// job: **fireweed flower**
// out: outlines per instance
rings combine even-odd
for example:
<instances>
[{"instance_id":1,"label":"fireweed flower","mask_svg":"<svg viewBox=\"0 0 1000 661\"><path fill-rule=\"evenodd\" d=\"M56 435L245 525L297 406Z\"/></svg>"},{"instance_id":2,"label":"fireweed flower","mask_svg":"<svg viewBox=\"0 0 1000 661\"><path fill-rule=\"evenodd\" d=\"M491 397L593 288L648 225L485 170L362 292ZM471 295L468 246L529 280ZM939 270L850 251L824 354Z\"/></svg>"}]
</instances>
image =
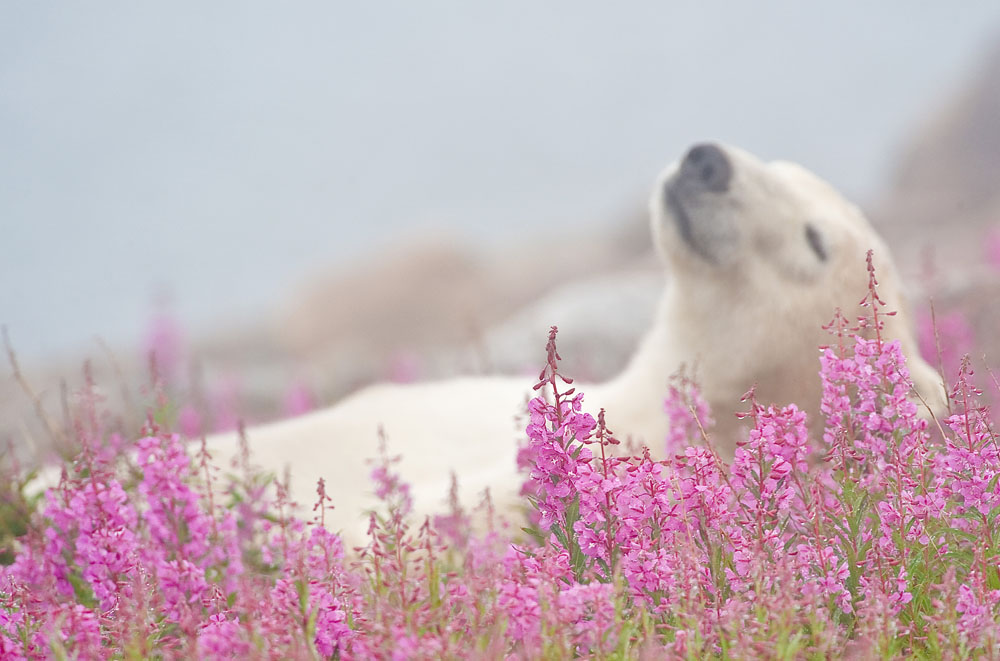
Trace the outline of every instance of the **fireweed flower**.
<instances>
[{"instance_id":1,"label":"fireweed flower","mask_svg":"<svg viewBox=\"0 0 1000 661\"><path fill-rule=\"evenodd\" d=\"M657 462L648 451L627 457L610 431L615 422L586 412L586 400L559 371L553 330L538 395L529 405L523 460L536 518L526 537L486 508L475 510L453 498L446 516L413 522L408 503L409 488L385 451L372 476L382 501L366 547L352 550L323 525L324 487L316 509L300 513L252 473L227 489L205 489L213 472L202 454L195 461L177 437L153 428L135 443L134 462L116 454L130 439L104 439L95 420L78 426L89 442L74 471L38 504L27 533L12 545L12 563L0 568L0 658L157 656L167 658L472 658L813 657L986 657L1000 653L1000 589L997 582L1000 457L993 416L983 403L966 361L951 391L952 413L931 431L917 413L900 346L879 337L876 294L870 293L871 320L854 331L837 322L837 341L821 354L822 413L813 439L799 407L751 403L747 435L728 465L700 442L710 416L693 391L671 391L666 412L683 420L672 430L670 459Z\"/></svg>"},{"instance_id":2,"label":"fireweed flower","mask_svg":"<svg viewBox=\"0 0 1000 661\"><path fill-rule=\"evenodd\" d=\"M185 343L181 329L175 318L169 314L161 311L153 315L150 320L144 341L144 355L153 363L155 373L168 383L173 383L182 369L184 348Z\"/></svg>"},{"instance_id":3,"label":"fireweed flower","mask_svg":"<svg viewBox=\"0 0 1000 661\"><path fill-rule=\"evenodd\" d=\"M664 409L669 421L668 434L665 440L667 453L683 453L686 447L701 440L702 430L710 431L714 424L708 403L701 395L694 379L680 374L671 376L664 405Z\"/></svg>"},{"instance_id":4,"label":"fireweed flower","mask_svg":"<svg viewBox=\"0 0 1000 661\"><path fill-rule=\"evenodd\" d=\"M616 618L614 595L614 588L611 584L595 582L587 584L576 584L559 592L557 605L561 625L569 628L573 647L581 651L598 651L606 653L615 648L617 641L612 628Z\"/></svg>"},{"instance_id":5,"label":"fireweed flower","mask_svg":"<svg viewBox=\"0 0 1000 661\"><path fill-rule=\"evenodd\" d=\"M793 506L796 495L791 476L808 470L808 457L811 450L808 438L805 413L801 411L793 404L783 409L776 409L772 406L764 409L754 402L755 427L750 430L747 442L737 447L731 469L730 485L741 492L740 502L751 509L758 517L773 518L787 511Z\"/></svg>"},{"instance_id":6,"label":"fireweed flower","mask_svg":"<svg viewBox=\"0 0 1000 661\"><path fill-rule=\"evenodd\" d=\"M956 379L964 356L973 351L975 344L975 333L966 316L959 311L955 310L945 312L937 311L933 314L928 310L917 314L916 325L917 336L920 353L931 365L940 366L950 382Z\"/></svg>"},{"instance_id":7,"label":"fireweed flower","mask_svg":"<svg viewBox=\"0 0 1000 661\"><path fill-rule=\"evenodd\" d=\"M137 515L120 483L103 475L82 479L75 487L64 484L48 492L42 515L47 524L43 531L44 544L39 555L35 549L20 556L8 570L9 578L44 593L49 586L64 597L74 596L82 586L74 587L75 576L80 576L104 611L116 608L122 590L127 590L137 563L139 549L135 532Z\"/></svg>"},{"instance_id":8,"label":"fireweed flower","mask_svg":"<svg viewBox=\"0 0 1000 661\"><path fill-rule=\"evenodd\" d=\"M245 658L251 653L251 646L245 635L238 618L228 619L227 613L218 613L209 617L207 622L202 625L197 634L197 651L200 658L213 660L218 659L232 659Z\"/></svg>"},{"instance_id":9,"label":"fireweed flower","mask_svg":"<svg viewBox=\"0 0 1000 661\"><path fill-rule=\"evenodd\" d=\"M984 250L987 263L993 268L1000 272L1000 227L994 226L988 233L984 245Z\"/></svg>"}]
</instances>

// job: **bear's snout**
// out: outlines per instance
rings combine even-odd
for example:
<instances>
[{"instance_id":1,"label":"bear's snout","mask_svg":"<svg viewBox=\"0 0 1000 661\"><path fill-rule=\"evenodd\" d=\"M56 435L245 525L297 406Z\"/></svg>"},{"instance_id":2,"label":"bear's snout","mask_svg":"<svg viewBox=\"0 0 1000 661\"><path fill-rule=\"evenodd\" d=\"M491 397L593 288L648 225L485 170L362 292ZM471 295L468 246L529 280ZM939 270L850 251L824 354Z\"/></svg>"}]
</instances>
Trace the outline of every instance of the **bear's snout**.
<instances>
[{"instance_id":1,"label":"bear's snout","mask_svg":"<svg viewBox=\"0 0 1000 661\"><path fill-rule=\"evenodd\" d=\"M698 187L714 193L722 193L728 190L732 176L733 170L731 162L725 151L717 145L709 143L704 143L696 145L689 149L682 161L678 175L678 183L686 187Z\"/></svg>"}]
</instances>

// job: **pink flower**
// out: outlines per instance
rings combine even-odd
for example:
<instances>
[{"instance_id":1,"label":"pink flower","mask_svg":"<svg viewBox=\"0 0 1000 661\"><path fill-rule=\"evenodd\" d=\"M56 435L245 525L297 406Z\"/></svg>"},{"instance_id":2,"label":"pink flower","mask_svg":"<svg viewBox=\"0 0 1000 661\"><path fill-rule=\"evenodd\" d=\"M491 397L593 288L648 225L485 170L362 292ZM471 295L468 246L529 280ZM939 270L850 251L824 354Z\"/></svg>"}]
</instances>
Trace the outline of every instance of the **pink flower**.
<instances>
[{"instance_id":1,"label":"pink flower","mask_svg":"<svg viewBox=\"0 0 1000 661\"><path fill-rule=\"evenodd\" d=\"M558 614L561 626L569 628L574 646L581 654L610 653L617 644L617 638L612 630L616 614L615 609L613 585L605 583L591 583L589 584L575 584L561 590L557 596Z\"/></svg>"},{"instance_id":2,"label":"pink flower","mask_svg":"<svg viewBox=\"0 0 1000 661\"><path fill-rule=\"evenodd\" d=\"M235 381L231 378L227 378L211 390L209 400L209 409L212 421L212 430L216 432L230 431L237 428L242 418L239 408L239 389Z\"/></svg>"},{"instance_id":3,"label":"pink flower","mask_svg":"<svg viewBox=\"0 0 1000 661\"><path fill-rule=\"evenodd\" d=\"M184 341L179 325L171 315L161 312L152 316L144 343L144 356L150 359L154 363L158 375L162 377L167 384L172 384L179 376L184 348Z\"/></svg>"},{"instance_id":4,"label":"pink flower","mask_svg":"<svg viewBox=\"0 0 1000 661\"><path fill-rule=\"evenodd\" d=\"M682 453L687 446L702 444L702 431L708 432L714 425L709 406L694 381L682 375L673 375L671 379L664 405L669 424L666 442L667 453Z\"/></svg>"},{"instance_id":5,"label":"pink flower","mask_svg":"<svg viewBox=\"0 0 1000 661\"><path fill-rule=\"evenodd\" d=\"M178 426L181 433L185 438L194 439L200 438L204 430L204 425L201 414L192 404L184 404L178 413Z\"/></svg>"},{"instance_id":6,"label":"pink flower","mask_svg":"<svg viewBox=\"0 0 1000 661\"><path fill-rule=\"evenodd\" d=\"M917 316L916 323L918 344L922 357L935 367L940 365L949 381L955 381L961 365L962 357L970 353L975 343L975 333L965 314L958 310L946 311L937 310L933 317L929 310L923 310Z\"/></svg>"},{"instance_id":7,"label":"pink flower","mask_svg":"<svg viewBox=\"0 0 1000 661\"><path fill-rule=\"evenodd\" d=\"M507 634L515 641L523 643L530 649L534 649L540 642L541 620L541 610L538 599L538 588L515 581L505 581L498 587L497 606L500 612L505 616L507 623Z\"/></svg>"},{"instance_id":8,"label":"pink flower","mask_svg":"<svg viewBox=\"0 0 1000 661\"><path fill-rule=\"evenodd\" d=\"M13 563L0 567L0 658L98 658L136 654L174 658L541 658L605 657L619 654L708 658L729 652L749 657L771 657L780 649L808 656L973 656L987 654L1000 640L1000 590L994 589L1000 504L1000 450L994 417L976 389L968 363L961 364L952 393L952 412L933 437L909 400L910 384L899 343L851 336L841 318L837 345L821 355L826 458L815 460L803 411L752 403L753 427L728 466L706 447L689 446L704 410L673 392L673 413L689 417L670 459L655 462L649 452L623 457L603 416L586 413L584 398L559 371L553 331L537 398L530 403L524 459L541 527L511 543L518 521L504 521L487 504L484 525L454 502L447 514L412 530L405 518L410 494L385 450L373 473L390 516L376 519L368 546L349 550L313 511L297 512L252 474L224 489L205 490L202 457L194 462L180 439L153 426L132 448L126 436L104 438L96 413L77 430L85 449L63 483L46 494L27 524L17 519L31 503L18 497L17 481L0 467L2 519L28 531L12 543ZM874 312L864 331L877 327Z\"/></svg>"},{"instance_id":9,"label":"pink flower","mask_svg":"<svg viewBox=\"0 0 1000 661\"><path fill-rule=\"evenodd\" d=\"M994 227L987 235L984 243L986 262L996 269L1000 271L1000 227Z\"/></svg>"},{"instance_id":10,"label":"pink flower","mask_svg":"<svg viewBox=\"0 0 1000 661\"><path fill-rule=\"evenodd\" d=\"M283 411L285 416L290 417L302 415L312 410L317 406L313 394L306 384L299 382L295 382L289 389L284 396Z\"/></svg>"},{"instance_id":11,"label":"pink flower","mask_svg":"<svg viewBox=\"0 0 1000 661\"><path fill-rule=\"evenodd\" d=\"M241 659L247 658L251 651L251 644L246 638L244 630L241 628L239 618L228 619L226 613L218 613L209 617L208 621L203 624L197 634L197 649L199 658L210 660Z\"/></svg>"}]
</instances>

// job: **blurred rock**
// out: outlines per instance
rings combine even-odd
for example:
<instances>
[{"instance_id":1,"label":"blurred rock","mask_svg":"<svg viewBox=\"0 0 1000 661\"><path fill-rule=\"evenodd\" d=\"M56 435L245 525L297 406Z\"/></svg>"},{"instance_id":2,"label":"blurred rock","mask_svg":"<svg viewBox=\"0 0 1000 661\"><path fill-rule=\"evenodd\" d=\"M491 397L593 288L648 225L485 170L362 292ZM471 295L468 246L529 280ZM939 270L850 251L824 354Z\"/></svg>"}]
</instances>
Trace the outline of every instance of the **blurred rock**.
<instances>
[{"instance_id":1,"label":"blurred rock","mask_svg":"<svg viewBox=\"0 0 1000 661\"><path fill-rule=\"evenodd\" d=\"M664 287L665 278L661 269L651 263L649 268L640 270L633 268L578 280L559 286L489 330L481 346L487 364L486 371L535 374L544 362L544 341L551 325L559 326L559 345L563 368L566 374L580 380L603 380L615 375L624 367L644 333L651 326L657 304Z\"/></svg>"},{"instance_id":2,"label":"blurred rock","mask_svg":"<svg viewBox=\"0 0 1000 661\"><path fill-rule=\"evenodd\" d=\"M893 183L872 214L909 275L925 276L929 273L945 279L952 285L963 286L982 278L986 255L982 247L987 234L1000 223L1000 44L999 40L966 85L953 97L946 100L913 135L900 151Z\"/></svg>"},{"instance_id":3,"label":"blurred rock","mask_svg":"<svg viewBox=\"0 0 1000 661\"><path fill-rule=\"evenodd\" d=\"M995 254L1000 220L1000 38L975 73L954 97L947 99L901 148L893 183L880 202L873 206L872 216L894 252L918 306L927 306L932 299L938 314L963 313L976 336L974 361L986 356L988 365L995 365L1000 349L1000 336L995 332L1000 315L1000 265Z\"/></svg>"},{"instance_id":4,"label":"blurred rock","mask_svg":"<svg viewBox=\"0 0 1000 661\"><path fill-rule=\"evenodd\" d=\"M533 370L538 367L548 328L564 314L572 325L593 327L597 336L607 337L601 326L620 327L630 316L602 311L595 304L589 320L583 318L585 307L580 287L567 294L577 302L563 303L554 291L567 282L600 280L601 276L632 265L656 269L645 220L637 213L609 230L566 236L550 236L543 230L508 245L469 248L444 239L423 239L339 268L306 284L285 309L273 335L293 361L308 362L312 371L325 370L322 388L332 399L366 382L383 379L431 378L461 373ZM594 294L606 308L615 296L604 289ZM520 333L529 343L521 348L513 338ZM550 314L543 311L550 305L556 306Z\"/></svg>"}]
</instances>

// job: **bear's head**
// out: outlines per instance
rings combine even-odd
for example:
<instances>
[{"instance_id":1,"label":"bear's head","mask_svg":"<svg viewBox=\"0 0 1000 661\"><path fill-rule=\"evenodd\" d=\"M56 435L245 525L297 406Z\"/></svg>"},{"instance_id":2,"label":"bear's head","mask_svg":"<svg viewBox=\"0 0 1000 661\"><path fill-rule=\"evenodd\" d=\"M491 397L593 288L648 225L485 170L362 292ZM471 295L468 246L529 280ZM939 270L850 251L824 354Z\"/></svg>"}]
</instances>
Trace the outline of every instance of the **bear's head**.
<instances>
[{"instance_id":1,"label":"bear's head","mask_svg":"<svg viewBox=\"0 0 1000 661\"><path fill-rule=\"evenodd\" d=\"M665 170L651 199L652 230L657 247L665 259L672 278L665 303L676 330L670 342L696 363L708 403L731 407L749 385L756 383L760 402L797 402L816 415L820 396L818 346L836 341L821 327L831 321L838 307L850 322L865 312L858 306L868 291L867 251L872 250L879 295L896 315L883 317L885 337L900 340L917 391L937 414L943 411L945 399L940 377L918 354L899 278L888 250L860 211L823 180L796 164L779 161L765 163L740 149L716 144L700 144L691 148L680 162ZM724 410L715 416L725 422Z\"/></svg>"}]
</instances>

